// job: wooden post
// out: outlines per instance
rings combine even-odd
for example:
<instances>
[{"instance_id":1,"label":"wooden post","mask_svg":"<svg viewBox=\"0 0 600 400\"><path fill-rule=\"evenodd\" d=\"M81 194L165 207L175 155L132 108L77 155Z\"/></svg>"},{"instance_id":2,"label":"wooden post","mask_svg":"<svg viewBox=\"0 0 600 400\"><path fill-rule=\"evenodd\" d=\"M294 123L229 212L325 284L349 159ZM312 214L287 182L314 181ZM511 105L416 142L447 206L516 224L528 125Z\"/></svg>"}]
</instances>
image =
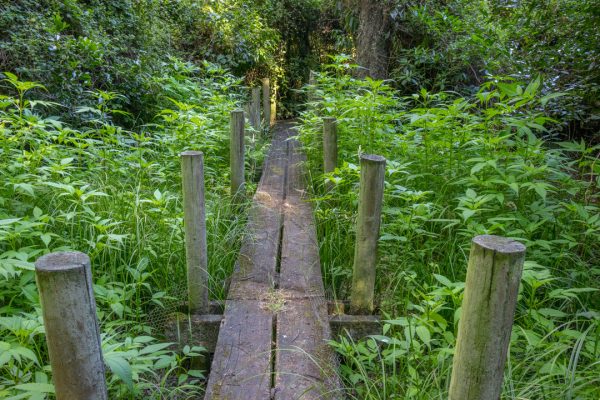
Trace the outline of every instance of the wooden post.
<instances>
[{"instance_id":1,"label":"wooden post","mask_svg":"<svg viewBox=\"0 0 600 400\"><path fill-rule=\"evenodd\" d=\"M273 87L271 91L270 105L271 109L270 114L270 124L272 127L275 123L277 114L277 104L276 100L277 96L277 83L275 80L272 85Z\"/></svg>"},{"instance_id":2,"label":"wooden post","mask_svg":"<svg viewBox=\"0 0 600 400\"><path fill-rule=\"evenodd\" d=\"M101 349L100 331L96 315L96 306L93 292L90 259L86 254L75 252L61 252L46 255L38 259L35 264L36 279L39 291L53 380L57 400L85 399L104 400L108 399L105 377L105 369Z\"/></svg>"},{"instance_id":3,"label":"wooden post","mask_svg":"<svg viewBox=\"0 0 600 400\"><path fill-rule=\"evenodd\" d=\"M251 125L252 123L252 121L250 121L251 115L251 106L252 108L251 102L249 102L243 104L242 109L244 113L244 116L248 118L249 119L248 121Z\"/></svg>"},{"instance_id":4,"label":"wooden post","mask_svg":"<svg viewBox=\"0 0 600 400\"><path fill-rule=\"evenodd\" d=\"M231 112L230 127L230 156L231 178L231 195L237 198L243 197L245 187L244 166L244 111L239 109Z\"/></svg>"},{"instance_id":5,"label":"wooden post","mask_svg":"<svg viewBox=\"0 0 600 400\"><path fill-rule=\"evenodd\" d=\"M502 237L487 235L474 237L472 242L461 314L449 393L449 400L499 400L501 392L504 368L506 360L526 248L521 243Z\"/></svg>"},{"instance_id":6,"label":"wooden post","mask_svg":"<svg viewBox=\"0 0 600 400\"><path fill-rule=\"evenodd\" d=\"M196 151L186 151L181 154L182 181L183 191L184 221L185 235L189 309L189 313L208 313L208 282L206 228L205 213L205 196L203 162L203 153Z\"/></svg>"},{"instance_id":7,"label":"wooden post","mask_svg":"<svg viewBox=\"0 0 600 400\"><path fill-rule=\"evenodd\" d=\"M316 84L316 76L315 72L311 70L309 74L309 80L308 84L309 84L308 101L310 103L316 100L315 92L316 90L315 86Z\"/></svg>"},{"instance_id":8,"label":"wooden post","mask_svg":"<svg viewBox=\"0 0 600 400\"><path fill-rule=\"evenodd\" d=\"M324 121L323 128L323 145L324 167L324 172L329 173L334 171L337 165L337 127L336 118L332 117L326 117L322 120Z\"/></svg>"},{"instance_id":9,"label":"wooden post","mask_svg":"<svg viewBox=\"0 0 600 400\"><path fill-rule=\"evenodd\" d=\"M252 97L250 113L250 121L253 128L258 131L260 130L260 117L261 87L256 87L252 89Z\"/></svg>"},{"instance_id":10,"label":"wooden post","mask_svg":"<svg viewBox=\"0 0 600 400\"><path fill-rule=\"evenodd\" d=\"M376 257L377 244L379 236L384 184L386 159L380 156L363 154L360 158L361 171L356 240L353 271L353 279L351 291L350 310L352 314L372 313L373 309Z\"/></svg>"},{"instance_id":11,"label":"wooden post","mask_svg":"<svg viewBox=\"0 0 600 400\"><path fill-rule=\"evenodd\" d=\"M270 82L269 78L264 78L262 81L263 103L264 121L264 125L268 128L270 127L271 115L270 86Z\"/></svg>"}]
</instances>

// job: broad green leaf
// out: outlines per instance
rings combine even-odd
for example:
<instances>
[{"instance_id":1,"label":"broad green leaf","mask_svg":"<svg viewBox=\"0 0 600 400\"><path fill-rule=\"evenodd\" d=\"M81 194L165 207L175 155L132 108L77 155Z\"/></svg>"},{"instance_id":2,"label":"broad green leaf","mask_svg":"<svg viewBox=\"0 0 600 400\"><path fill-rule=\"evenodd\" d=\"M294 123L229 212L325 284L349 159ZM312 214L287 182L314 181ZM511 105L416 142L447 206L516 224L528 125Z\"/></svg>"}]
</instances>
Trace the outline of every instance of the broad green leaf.
<instances>
[{"instance_id":1,"label":"broad green leaf","mask_svg":"<svg viewBox=\"0 0 600 400\"><path fill-rule=\"evenodd\" d=\"M145 347L139 351L139 355L150 354L155 353L165 349L172 345L174 343L159 343L151 345Z\"/></svg>"},{"instance_id":2,"label":"broad green leaf","mask_svg":"<svg viewBox=\"0 0 600 400\"><path fill-rule=\"evenodd\" d=\"M540 100L542 106L546 106L546 105L550 100L561 97L566 95L567 94L562 92L558 92L556 93L552 93L542 97Z\"/></svg>"},{"instance_id":3,"label":"broad green leaf","mask_svg":"<svg viewBox=\"0 0 600 400\"><path fill-rule=\"evenodd\" d=\"M429 345L429 344L431 340L431 336L429 331L427 327L423 326L417 326L416 328L416 332L419 337L423 342L425 345Z\"/></svg>"},{"instance_id":4,"label":"broad green leaf","mask_svg":"<svg viewBox=\"0 0 600 400\"><path fill-rule=\"evenodd\" d=\"M42 240L47 248L52 239L51 234L47 233L45 233L40 235L40 239Z\"/></svg>"},{"instance_id":5,"label":"broad green leaf","mask_svg":"<svg viewBox=\"0 0 600 400\"><path fill-rule=\"evenodd\" d=\"M452 287L454 286L452 282L447 278L444 276L437 274L433 274L434 278L443 285L447 287Z\"/></svg>"},{"instance_id":6,"label":"broad green leaf","mask_svg":"<svg viewBox=\"0 0 600 400\"><path fill-rule=\"evenodd\" d=\"M381 241L393 241L406 242L407 240L407 238L403 236L394 235L390 234L384 234L378 239Z\"/></svg>"},{"instance_id":7,"label":"broad green leaf","mask_svg":"<svg viewBox=\"0 0 600 400\"><path fill-rule=\"evenodd\" d=\"M129 390L133 390L132 370L130 365L128 361L117 353L107 353L104 358L106 363L109 367L111 371L121 379L129 389Z\"/></svg>"},{"instance_id":8,"label":"broad green leaf","mask_svg":"<svg viewBox=\"0 0 600 400\"><path fill-rule=\"evenodd\" d=\"M23 384L15 385L14 388L20 390L32 392L45 393L55 393L54 385L53 384L45 383L27 383Z\"/></svg>"}]
</instances>

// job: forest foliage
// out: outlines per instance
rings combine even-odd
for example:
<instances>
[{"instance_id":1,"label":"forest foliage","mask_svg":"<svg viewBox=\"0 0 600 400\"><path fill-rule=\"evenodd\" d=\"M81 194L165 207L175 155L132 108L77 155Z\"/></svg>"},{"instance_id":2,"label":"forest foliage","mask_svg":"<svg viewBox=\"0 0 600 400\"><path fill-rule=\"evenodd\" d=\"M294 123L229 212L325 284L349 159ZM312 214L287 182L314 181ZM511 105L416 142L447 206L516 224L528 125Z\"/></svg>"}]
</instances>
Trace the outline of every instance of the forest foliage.
<instances>
[{"instance_id":1,"label":"forest foliage","mask_svg":"<svg viewBox=\"0 0 600 400\"><path fill-rule=\"evenodd\" d=\"M350 292L359 178L358 154L362 152L383 155L387 160L382 226L380 238L377 289L381 311L386 318L382 334L357 344L345 339L334 345L344 359L343 374L356 399L414 398L418 399L445 398L460 314L469 244L475 235L490 234L516 238L527 246L527 255L511 341L511 353L504 391L506 398L522 399L595 398L598 394L598 336L600 332L599 269L600 215L596 159L599 148L575 142L559 142L551 148L540 138L557 123L541 110L556 97L542 94L540 78L526 84L510 79L486 81L473 98L464 98L453 92L428 92L425 88L410 96L403 96L382 81L352 77L353 66L346 57L337 57L307 90L315 100L301 116L300 136L308 153L314 178L316 211L325 281L334 298L347 299ZM322 117L337 117L341 165L332 173L323 175L321 151Z\"/></svg>"},{"instance_id":2,"label":"forest foliage","mask_svg":"<svg viewBox=\"0 0 600 400\"><path fill-rule=\"evenodd\" d=\"M389 18L387 80L357 79L356 50L362 0L20 0L0 0L0 271L0 398L17 399L52 399L51 376L33 268L34 259L50 251L77 250L91 255L110 398L191 398L201 395L205 371L190 369L190 358L204 349L187 347L178 353L163 339L164 318L184 295L185 269L178 153L191 148L205 152L211 299L222 299L244 232L244 213L229 204L228 112L247 103L249 89L267 75L272 79L280 118L299 117L299 134L309 158L325 284L332 297L347 299L351 272L360 152L379 153L388 159L377 287L380 309L386 320L381 335L356 343L344 338L332 343L343 361L341 369L349 397L358 399L445 398L460 311L468 245L474 235L488 233L518 238L529 249L520 291L503 396L507 399L594 399L600 397L600 285L600 240L598 115L600 8L595 0L491 1L388 0L381 2ZM333 174L322 175L320 137L323 116L335 116L339 122L340 165ZM250 129L247 133L248 192L259 175L269 136ZM307 85L310 70L317 71L315 85Z\"/></svg>"}]
</instances>

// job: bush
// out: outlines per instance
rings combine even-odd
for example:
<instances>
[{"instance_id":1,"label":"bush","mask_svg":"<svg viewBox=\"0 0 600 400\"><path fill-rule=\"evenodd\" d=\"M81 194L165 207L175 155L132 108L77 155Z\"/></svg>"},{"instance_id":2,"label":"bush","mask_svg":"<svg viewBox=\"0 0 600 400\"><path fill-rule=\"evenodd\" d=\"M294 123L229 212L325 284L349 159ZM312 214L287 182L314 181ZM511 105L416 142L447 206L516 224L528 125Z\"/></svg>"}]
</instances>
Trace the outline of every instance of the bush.
<instances>
[{"instance_id":1,"label":"bush","mask_svg":"<svg viewBox=\"0 0 600 400\"><path fill-rule=\"evenodd\" d=\"M52 391L40 309L33 269L33 260L50 251L75 250L89 254L92 263L105 360L111 372L108 376L110 398L178 398L200 395L202 372L183 368L201 348L186 348L182 354L173 352L163 338L164 318L177 312L178 306L186 297L179 154L187 149L202 150L205 155L205 167L208 243L211 299L223 299L225 283L237 257L244 220L237 209L229 205L228 153L229 111L239 106L244 98L240 79L209 63L201 69L178 60L173 60L151 84L159 95L155 101L163 106L153 122L132 131L114 123L113 102L123 101L122 95L105 91L94 91L95 107L81 106L76 109L83 124L75 127L51 115L51 109L59 105L32 99L29 91L44 89L40 84L24 81L7 72L3 83L13 88L11 95L0 97L0 204L0 386L0 397L43 399ZM248 142L254 149L247 158L250 169L262 155L262 143Z\"/></svg>"},{"instance_id":2,"label":"bush","mask_svg":"<svg viewBox=\"0 0 600 400\"><path fill-rule=\"evenodd\" d=\"M37 95L62 104L68 108L60 110L71 119L75 108L82 105L94 106L94 98L87 95L91 91L100 90L127 93L127 98L120 98L121 107L143 121L151 119L157 110L155 99L159 92L151 84L154 78L162 76L162 70L169 67L169 56L177 56L188 60L216 62L238 74L244 74L252 69L260 68L267 72L274 68L273 52L279 40L277 33L266 26L257 9L248 2L233 0L203 5L194 1L91 1L25 0L8 4L0 17L0 36L4 38L0 43L0 70L17 72L22 79L43 82L48 90Z\"/></svg>"},{"instance_id":3,"label":"bush","mask_svg":"<svg viewBox=\"0 0 600 400\"><path fill-rule=\"evenodd\" d=\"M352 79L352 67L347 57L337 57L317 79L317 86L306 89L315 100L302 115L300 136L307 149L316 191L316 213L324 277L335 298L348 299L351 280L359 177L358 154L364 152L386 156L387 166L376 291L385 322L381 335L356 343L343 339L334 345L345 361L341 369L350 392L358 399L388 399L393 394L418 399L445 398L458 323L470 240L478 234L493 234L515 238L527 245L527 256L518 303L505 382L504 398L596 398L600 393L597 386L600 318L598 296L600 223L598 203L599 174L594 158L599 148L569 141L550 146L539 138L556 123L539 108L551 101L554 95L541 95L541 80L535 79L526 85L510 78L497 78L483 84L473 97L467 98L448 92L431 93L424 89L406 98L382 81ZM323 116L337 117L340 166L333 173L322 176L320 143ZM333 183L333 191L326 192L326 181Z\"/></svg>"}]
</instances>

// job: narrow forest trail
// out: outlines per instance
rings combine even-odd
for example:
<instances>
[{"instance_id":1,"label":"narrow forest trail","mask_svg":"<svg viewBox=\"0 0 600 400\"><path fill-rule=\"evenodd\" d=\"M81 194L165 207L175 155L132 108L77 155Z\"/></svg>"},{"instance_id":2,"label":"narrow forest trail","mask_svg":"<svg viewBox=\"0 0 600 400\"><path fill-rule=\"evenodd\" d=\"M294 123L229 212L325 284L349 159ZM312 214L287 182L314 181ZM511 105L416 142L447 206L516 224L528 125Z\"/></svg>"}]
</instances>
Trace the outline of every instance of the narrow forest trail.
<instances>
[{"instance_id":1,"label":"narrow forest trail","mask_svg":"<svg viewBox=\"0 0 600 400\"><path fill-rule=\"evenodd\" d=\"M331 337L327 305L321 273L318 245L312 207L307 201L306 180L304 176L304 156L298 141L293 138L292 123L285 122L275 125L272 145L263 169L263 174L249 212L247 232L231 282L208 383L205 399L334 399L341 398L335 355L327 342Z\"/></svg>"}]
</instances>

